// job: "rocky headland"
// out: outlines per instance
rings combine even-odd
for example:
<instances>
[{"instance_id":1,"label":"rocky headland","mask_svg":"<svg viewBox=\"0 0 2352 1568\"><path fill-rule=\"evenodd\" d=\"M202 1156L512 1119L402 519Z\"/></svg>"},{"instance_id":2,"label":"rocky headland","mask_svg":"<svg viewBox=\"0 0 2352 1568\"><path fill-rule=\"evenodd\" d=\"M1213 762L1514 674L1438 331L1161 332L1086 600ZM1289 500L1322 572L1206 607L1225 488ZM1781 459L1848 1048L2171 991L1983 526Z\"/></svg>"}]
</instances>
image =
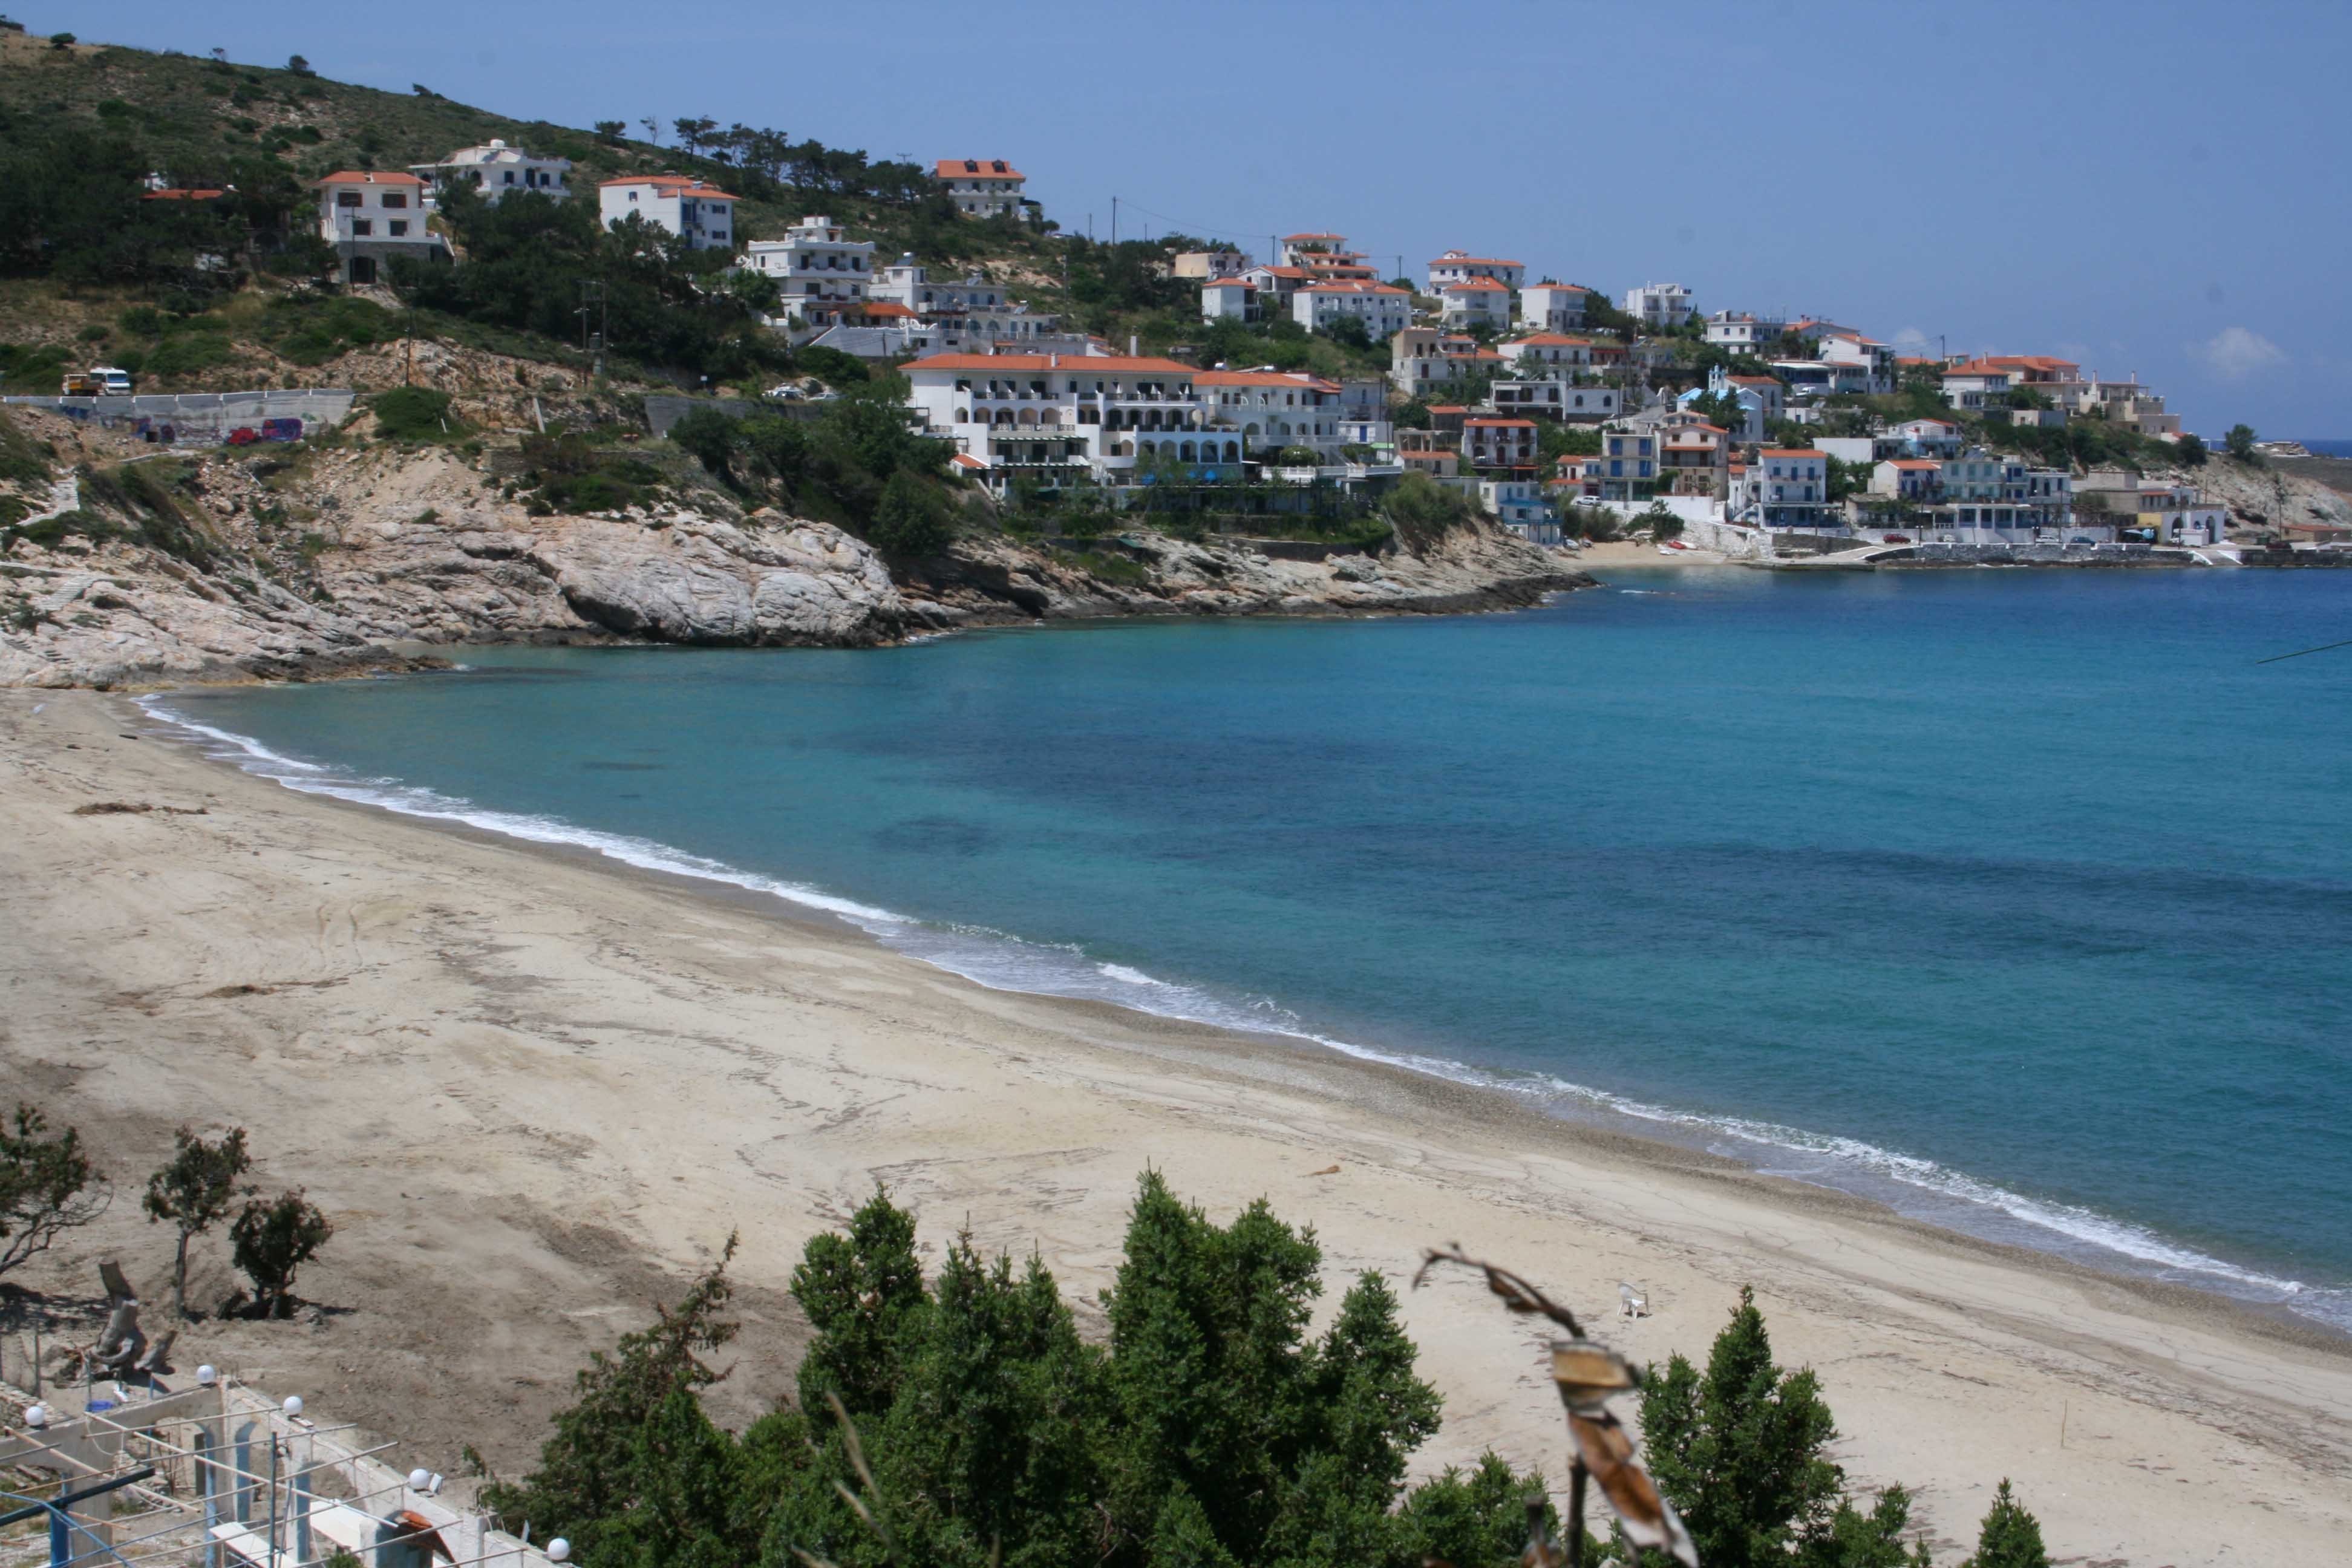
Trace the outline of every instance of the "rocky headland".
<instances>
[{"instance_id":1,"label":"rocky headland","mask_svg":"<svg viewBox=\"0 0 2352 1568\"><path fill-rule=\"evenodd\" d=\"M175 459L167 527L139 500L48 477L25 489L28 510L0 560L0 686L105 687L312 677L402 667L431 648L503 642L636 641L717 647L875 647L974 626L1113 616L1453 613L1520 606L1591 582L1567 557L1483 525L1368 552L1279 542L1188 541L1142 527L1080 545L990 533L963 537L939 557L897 566L845 531L700 489L614 514L569 515L536 510L503 492L480 458L453 448L361 446L315 453L230 452ZM61 419L12 411L28 437L57 450L58 473L141 460L140 449ZM21 525L51 511L79 520L75 530Z\"/></svg>"}]
</instances>

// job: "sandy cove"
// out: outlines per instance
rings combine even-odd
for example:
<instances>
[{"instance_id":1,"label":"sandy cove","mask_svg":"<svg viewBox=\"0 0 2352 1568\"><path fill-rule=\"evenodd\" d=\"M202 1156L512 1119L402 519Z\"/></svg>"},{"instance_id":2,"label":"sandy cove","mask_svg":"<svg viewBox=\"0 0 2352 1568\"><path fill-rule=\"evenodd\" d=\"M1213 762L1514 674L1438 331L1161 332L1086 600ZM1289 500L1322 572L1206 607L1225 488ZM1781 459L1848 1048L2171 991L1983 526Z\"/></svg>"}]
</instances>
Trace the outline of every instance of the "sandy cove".
<instances>
[{"instance_id":1,"label":"sandy cove","mask_svg":"<svg viewBox=\"0 0 2352 1568\"><path fill-rule=\"evenodd\" d=\"M1908 1223L1874 1205L1672 1149L1560 1125L1477 1093L1302 1047L1079 1004L985 990L763 900L291 792L203 759L117 696L0 691L0 1078L91 1138L120 1189L108 1220L9 1277L14 1285L86 1300L97 1256L119 1254L161 1300L170 1238L138 1215L135 1193L181 1121L247 1126L271 1184L305 1184L339 1228L300 1293L330 1309L316 1323L199 1323L184 1336L178 1363L210 1359L408 1443L393 1457L454 1473L466 1441L509 1468L525 1460L584 1352L634 1323L739 1226L746 1331L719 1413L734 1422L785 1389L802 1325L782 1287L807 1236L838 1221L882 1179L918 1211L930 1254L963 1225L987 1247L1041 1251L1070 1295L1087 1299L1109 1278L1135 1174L1148 1163L1221 1216L1258 1194L1319 1233L1332 1285L1361 1268L1410 1274L1423 1245L1451 1240L1527 1271L1637 1359L1702 1351L1751 1280L1784 1361L1817 1367L1844 1435L1838 1454L1857 1483L1914 1485L1941 1557L1957 1555L1999 1479L2014 1477L2059 1559L2148 1565L2338 1561L2352 1527L2352 1354L2340 1339L2182 1290L2133 1284ZM1423 1468L1496 1450L1559 1472L1562 1430L1529 1331L1454 1277L1405 1298L1406 1315L1447 1416ZM226 1289L225 1241L200 1241L199 1302ZM1619 1279L1645 1283L1656 1315L1630 1323L1612 1316ZM178 809L76 816L94 801Z\"/></svg>"}]
</instances>

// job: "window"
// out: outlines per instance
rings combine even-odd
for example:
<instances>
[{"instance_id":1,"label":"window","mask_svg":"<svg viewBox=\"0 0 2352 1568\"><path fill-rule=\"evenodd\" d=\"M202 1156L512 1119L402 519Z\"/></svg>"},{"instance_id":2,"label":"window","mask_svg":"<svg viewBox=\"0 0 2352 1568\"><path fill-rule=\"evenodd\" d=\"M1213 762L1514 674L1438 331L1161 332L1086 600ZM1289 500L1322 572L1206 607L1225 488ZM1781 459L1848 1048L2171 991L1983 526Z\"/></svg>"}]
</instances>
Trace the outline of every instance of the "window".
<instances>
[{"instance_id":1,"label":"window","mask_svg":"<svg viewBox=\"0 0 2352 1568\"><path fill-rule=\"evenodd\" d=\"M515 171L509 170L504 172L503 184L509 185L515 184Z\"/></svg>"},{"instance_id":2,"label":"window","mask_svg":"<svg viewBox=\"0 0 2352 1568\"><path fill-rule=\"evenodd\" d=\"M386 192L382 195L382 205L386 208L397 209L405 207L407 204L405 194Z\"/></svg>"},{"instance_id":3,"label":"window","mask_svg":"<svg viewBox=\"0 0 2352 1568\"><path fill-rule=\"evenodd\" d=\"M372 221L364 219L354 219L352 224L352 232L356 237L366 237L372 235Z\"/></svg>"},{"instance_id":4,"label":"window","mask_svg":"<svg viewBox=\"0 0 2352 1568\"><path fill-rule=\"evenodd\" d=\"M362 205L362 197L360 193L353 191L341 191L335 194L335 205L340 208L355 208Z\"/></svg>"},{"instance_id":5,"label":"window","mask_svg":"<svg viewBox=\"0 0 2352 1568\"><path fill-rule=\"evenodd\" d=\"M407 231L408 226L404 220L392 220L388 222L388 234L392 237L404 237Z\"/></svg>"}]
</instances>

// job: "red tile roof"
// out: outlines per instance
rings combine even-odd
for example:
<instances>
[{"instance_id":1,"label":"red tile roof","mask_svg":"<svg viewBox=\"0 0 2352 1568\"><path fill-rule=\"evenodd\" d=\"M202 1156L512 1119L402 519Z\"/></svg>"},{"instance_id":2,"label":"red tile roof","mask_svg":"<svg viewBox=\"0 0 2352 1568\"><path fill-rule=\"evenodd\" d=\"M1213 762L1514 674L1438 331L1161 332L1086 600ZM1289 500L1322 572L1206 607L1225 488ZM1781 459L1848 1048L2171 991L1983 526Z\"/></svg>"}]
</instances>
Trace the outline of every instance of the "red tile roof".
<instances>
[{"instance_id":1,"label":"red tile roof","mask_svg":"<svg viewBox=\"0 0 2352 1568\"><path fill-rule=\"evenodd\" d=\"M403 173L356 171L338 171L312 183L311 188L338 184L353 184L408 187L420 187L425 183L417 176Z\"/></svg>"},{"instance_id":2,"label":"red tile roof","mask_svg":"<svg viewBox=\"0 0 2352 1568\"><path fill-rule=\"evenodd\" d=\"M225 190L215 188L165 188L142 193L142 200L179 200L194 201L217 199L226 194Z\"/></svg>"},{"instance_id":3,"label":"red tile roof","mask_svg":"<svg viewBox=\"0 0 2352 1568\"><path fill-rule=\"evenodd\" d=\"M1286 242L1294 242L1325 240L1341 240L1345 238L1344 235L1327 233L1300 233L1283 237Z\"/></svg>"},{"instance_id":4,"label":"red tile roof","mask_svg":"<svg viewBox=\"0 0 2352 1568\"><path fill-rule=\"evenodd\" d=\"M1505 346L1526 345L1554 346L1592 346L1591 339L1545 331L1512 341Z\"/></svg>"},{"instance_id":5,"label":"red tile roof","mask_svg":"<svg viewBox=\"0 0 2352 1568\"><path fill-rule=\"evenodd\" d=\"M1202 387L1228 386L1271 386L1339 394L1339 384L1304 374L1258 371L1202 371L1194 374L1194 385Z\"/></svg>"},{"instance_id":6,"label":"red tile roof","mask_svg":"<svg viewBox=\"0 0 2352 1568\"><path fill-rule=\"evenodd\" d=\"M940 159L935 165L935 177L941 179L974 179L1023 180L1024 176L1001 160Z\"/></svg>"},{"instance_id":7,"label":"red tile roof","mask_svg":"<svg viewBox=\"0 0 2352 1568\"><path fill-rule=\"evenodd\" d=\"M894 301L866 301L862 303L862 310L868 318L912 318L919 313L906 305ZM852 305L859 304L853 300Z\"/></svg>"},{"instance_id":8,"label":"red tile roof","mask_svg":"<svg viewBox=\"0 0 2352 1568\"><path fill-rule=\"evenodd\" d=\"M1433 259L1430 263L1431 267L1476 265L1523 268L1523 263L1514 259L1472 257L1454 253Z\"/></svg>"},{"instance_id":9,"label":"red tile roof","mask_svg":"<svg viewBox=\"0 0 2352 1568\"><path fill-rule=\"evenodd\" d=\"M651 185L671 194L717 201L736 201L743 198L705 184L698 178L661 174L616 178L599 182L600 188L615 186Z\"/></svg>"},{"instance_id":10,"label":"red tile roof","mask_svg":"<svg viewBox=\"0 0 2352 1568\"><path fill-rule=\"evenodd\" d=\"M1150 372L1193 376L1194 368L1165 358L1067 354L1027 353L988 355L941 353L915 360L907 369L1028 371L1047 370L1133 373Z\"/></svg>"},{"instance_id":11,"label":"red tile roof","mask_svg":"<svg viewBox=\"0 0 2352 1568\"><path fill-rule=\"evenodd\" d=\"M1402 298L1409 297L1409 291L1388 285L1358 281L1343 281L1309 285L1300 291L1311 293L1375 294L1391 295Z\"/></svg>"},{"instance_id":12,"label":"red tile roof","mask_svg":"<svg viewBox=\"0 0 2352 1568\"><path fill-rule=\"evenodd\" d=\"M1500 289L1508 292L1508 286L1496 279L1482 277L1474 277L1445 285L1444 291L1450 292L1462 289Z\"/></svg>"},{"instance_id":13,"label":"red tile roof","mask_svg":"<svg viewBox=\"0 0 2352 1568\"><path fill-rule=\"evenodd\" d=\"M1531 420L1517 418L1487 417L1476 417L1465 420L1465 427L1522 427L1532 429L1534 426Z\"/></svg>"},{"instance_id":14,"label":"red tile roof","mask_svg":"<svg viewBox=\"0 0 2352 1568\"><path fill-rule=\"evenodd\" d=\"M1804 448L1784 448L1780 449L1767 449L1761 453L1761 457L1790 458L1826 458L1828 455L1817 449Z\"/></svg>"}]
</instances>

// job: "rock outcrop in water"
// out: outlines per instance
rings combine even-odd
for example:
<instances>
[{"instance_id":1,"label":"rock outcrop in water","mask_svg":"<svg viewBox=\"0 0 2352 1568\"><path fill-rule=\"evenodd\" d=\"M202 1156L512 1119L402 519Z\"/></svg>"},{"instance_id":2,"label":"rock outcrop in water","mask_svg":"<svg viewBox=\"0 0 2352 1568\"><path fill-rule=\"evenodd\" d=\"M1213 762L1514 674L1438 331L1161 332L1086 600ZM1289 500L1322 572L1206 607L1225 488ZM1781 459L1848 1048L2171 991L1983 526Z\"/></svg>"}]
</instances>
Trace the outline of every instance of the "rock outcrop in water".
<instances>
[{"instance_id":1,"label":"rock outcrop in water","mask_svg":"<svg viewBox=\"0 0 2352 1568\"><path fill-rule=\"evenodd\" d=\"M167 538L130 514L90 531L16 538L0 566L0 685L112 686L300 676L400 666L414 645L622 640L736 647L872 647L958 626L1100 616L1445 612L1516 606L1588 581L1561 557L1492 528L1458 529L1415 551L1290 559L1236 545L1192 544L1144 531L1082 551L992 538L970 541L895 580L880 556L841 529L763 510L742 513L716 495L620 517L533 515L455 452L402 453L381 447L321 454L289 485L248 457L196 459L174 502L189 523Z\"/></svg>"}]
</instances>

